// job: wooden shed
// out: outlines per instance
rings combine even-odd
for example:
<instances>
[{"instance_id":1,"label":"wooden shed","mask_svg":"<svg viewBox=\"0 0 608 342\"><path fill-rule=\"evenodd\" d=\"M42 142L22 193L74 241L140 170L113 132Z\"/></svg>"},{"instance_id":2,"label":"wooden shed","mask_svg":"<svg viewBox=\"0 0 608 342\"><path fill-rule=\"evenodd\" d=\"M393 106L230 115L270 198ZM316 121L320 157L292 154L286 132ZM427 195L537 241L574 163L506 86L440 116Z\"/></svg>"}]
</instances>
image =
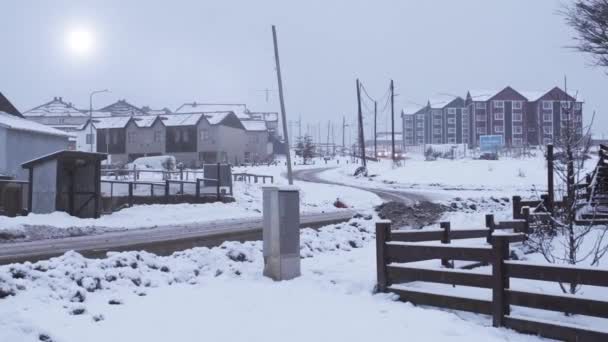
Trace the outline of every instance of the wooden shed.
<instances>
[{"instance_id":1,"label":"wooden shed","mask_svg":"<svg viewBox=\"0 0 608 342\"><path fill-rule=\"evenodd\" d=\"M106 154L63 150L40 157L22 164L22 167L29 170L29 194L28 211L35 213L48 213L56 211L64 211L73 216L84 218L97 218L100 214L100 177L101 161L106 159Z\"/></svg>"}]
</instances>

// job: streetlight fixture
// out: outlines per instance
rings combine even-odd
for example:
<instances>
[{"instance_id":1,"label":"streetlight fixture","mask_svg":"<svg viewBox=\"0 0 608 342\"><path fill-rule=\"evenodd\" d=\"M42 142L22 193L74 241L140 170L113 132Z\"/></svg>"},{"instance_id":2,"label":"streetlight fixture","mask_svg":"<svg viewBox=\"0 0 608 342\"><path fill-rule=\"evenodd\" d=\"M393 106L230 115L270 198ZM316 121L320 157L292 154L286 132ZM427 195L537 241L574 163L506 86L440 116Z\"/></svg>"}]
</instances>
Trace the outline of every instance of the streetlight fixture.
<instances>
[{"instance_id":1,"label":"streetlight fixture","mask_svg":"<svg viewBox=\"0 0 608 342\"><path fill-rule=\"evenodd\" d=\"M93 149L93 119L92 114L93 108L92 104L93 96L96 94L109 92L109 90L108 89L104 89L102 90L97 90L90 93L90 101L89 122L89 129L90 127L89 133L90 139L89 137L90 148L90 152L94 152Z\"/></svg>"}]
</instances>

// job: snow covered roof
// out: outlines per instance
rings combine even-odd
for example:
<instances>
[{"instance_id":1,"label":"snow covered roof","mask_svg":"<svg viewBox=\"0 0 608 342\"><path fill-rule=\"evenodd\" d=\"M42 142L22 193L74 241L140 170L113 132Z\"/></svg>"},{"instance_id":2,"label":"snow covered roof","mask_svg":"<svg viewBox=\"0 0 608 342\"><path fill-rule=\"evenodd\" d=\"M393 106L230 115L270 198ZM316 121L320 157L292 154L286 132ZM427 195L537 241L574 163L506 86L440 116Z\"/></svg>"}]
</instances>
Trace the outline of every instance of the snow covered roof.
<instances>
[{"instance_id":1,"label":"snow covered roof","mask_svg":"<svg viewBox=\"0 0 608 342\"><path fill-rule=\"evenodd\" d=\"M472 101L486 101L488 100L499 92L500 91L494 90L469 90L468 93L471 97Z\"/></svg>"},{"instance_id":2,"label":"snow covered roof","mask_svg":"<svg viewBox=\"0 0 608 342\"><path fill-rule=\"evenodd\" d=\"M246 131L267 131L266 121L260 120L241 120L241 122L245 128Z\"/></svg>"},{"instance_id":3,"label":"snow covered roof","mask_svg":"<svg viewBox=\"0 0 608 342\"><path fill-rule=\"evenodd\" d=\"M182 114L174 114L164 115L160 116L162 121L164 125L168 127L179 126L192 126L197 124L204 115L203 113L186 113Z\"/></svg>"},{"instance_id":4,"label":"snow covered roof","mask_svg":"<svg viewBox=\"0 0 608 342\"><path fill-rule=\"evenodd\" d=\"M250 117L250 113L245 104L224 104L202 103L192 102L194 103L186 103L179 107L174 113L182 113L205 112L232 112L240 119L247 119Z\"/></svg>"},{"instance_id":5,"label":"snow covered roof","mask_svg":"<svg viewBox=\"0 0 608 342\"><path fill-rule=\"evenodd\" d=\"M561 88L557 87L553 87L553 88L543 91L517 91L521 94L529 100L527 101L534 102L538 100L549 93L554 90L555 90L566 93ZM568 95L576 99L577 102L584 102L582 97L578 91L568 91ZM558 100L560 99L556 99L554 100Z\"/></svg>"},{"instance_id":6,"label":"snow covered roof","mask_svg":"<svg viewBox=\"0 0 608 342\"><path fill-rule=\"evenodd\" d=\"M131 117L127 116L116 116L112 117L101 117L93 119L94 126L98 129L105 129L124 128L131 119Z\"/></svg>"},{"instance_id":7,"label":"snow covered roof","mask_svg":"<svg viewBox=\"0 0 608 342\"><path fill-rule=\"evenodd\" d=\"M23 113L24 117L45 116L84 116L88 115L77 109L70 103L63 101L62 97L54 97L53 100L44 104L29 110Z\"/></svg>"},{"instance_id":8,"label":"snow covered roof","mask_svg":"<svg viewBox=\"0 0 608 342\"><path fill-rule=\"evenodd\" d=\"M123 99L100 109L98 111L105 112L110 112L114 115L119 116L130 116L143 115L147 114L141 109L129 103L124 99Z\"/></svg>"},{"instance_id":9,"label":"snow covered roof","mask_svg":"<svg viewBox=\"0 0 608 342\"><path fill-rule=\"evenodd\" d=\"M269 122L273 122L278 121L278 113L276 112L249 112L250 117L255 120L263 120Z\"/></svg>"},{"instance_id":10,"label":"snow covered roof","mask_svg":"<svg viewBox=\"0 0 608 342\"><path fill-rule=\"evenodd\" d=\"M0 125L9 129L38 133L57 136L71 137L72 135L68 133L49 126L48 126L10 114L4 112L0 112Z\"/></svg>"},{"instance_id":11,"label":"snow covered roof","mask_svg":"<svg viewBox=\"0 0 608 342\"><path fill-rule=\"evenodd\" d=\"M422 109L422 108L426 108L424 106L415 104L409 104L404 107L403 106L402 113L405 115L411 115L416 113Z\"/></svg>"},{"instance_id":12,"label":"snow covered roof","mask_svg":"<svg viewBox=\"0 0 608 342\"><path fill-rule=\"evenodd\" d=\"M15 115L19 117L23 117L22 115L16 107L0 92L0 111L10 114Z\"/></svg>"},{"instance_id":13,"label":"snow covered roof","mask_svg":"<svg viewBox=\"0 0 608 342\"><path fill-rule=\"evenodd\" d=\"M208 121L211 125L216 125L222 122L231 112L214 112L210 113L204 113L204 114Z\"/></svg>"},{"instance_id":14,"label":"snow covered roof","mask_svg":"<svg viewBox=\"0 0 608 342\"><path fill-rule=\"evenodd\" d=\"M138 116L133 118L133 120L137 127L143 128L150 127L152 126L159 116L157 115L147 115L143 116Z\"/></svg>"}]
</instances>

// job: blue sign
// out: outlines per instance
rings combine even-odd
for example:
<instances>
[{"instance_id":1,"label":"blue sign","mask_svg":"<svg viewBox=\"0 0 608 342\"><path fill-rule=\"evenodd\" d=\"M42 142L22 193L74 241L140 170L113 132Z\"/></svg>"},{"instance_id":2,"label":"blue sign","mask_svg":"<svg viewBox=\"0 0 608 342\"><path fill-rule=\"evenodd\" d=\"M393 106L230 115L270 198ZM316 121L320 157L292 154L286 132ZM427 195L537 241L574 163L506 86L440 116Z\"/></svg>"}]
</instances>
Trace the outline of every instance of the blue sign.
<instances>
[{"instance_id":1,"label":"blue sign","mask_svg":"<svg viewBox=\"0 0 608 342\"><path fill-rule=\"evenodd\" d=\"M480 144L479 144L481 152L486 152L495 153L502 149L504 144L502 135L481 135L480 138Z\"/></svg>"}]
</instances>

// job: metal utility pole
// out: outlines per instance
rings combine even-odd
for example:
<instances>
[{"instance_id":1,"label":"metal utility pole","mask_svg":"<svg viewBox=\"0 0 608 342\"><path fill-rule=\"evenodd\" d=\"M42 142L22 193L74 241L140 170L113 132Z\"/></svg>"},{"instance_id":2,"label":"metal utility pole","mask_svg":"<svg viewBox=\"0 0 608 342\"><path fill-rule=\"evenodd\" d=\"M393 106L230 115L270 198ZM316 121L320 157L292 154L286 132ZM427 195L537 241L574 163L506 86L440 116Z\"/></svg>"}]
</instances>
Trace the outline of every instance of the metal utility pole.
<instances>
[{"instance_id":1,"label":"metal utility pole","mask_svg":"<svg viewBox=\"0 0 608 342\"><path fill-rule=\"evenodd\" d=\"M395 161L395 133L394 112L394 84L392 79L390 84L391 100L391 138L392 150L391 148L392 156L392 160Z\"/></svg>"},{"instance_id":2,"label":"metal utility pole","mask_svg":"<svg viewBox=\"0 0 608 342\"><path fill-rule=\"evenodd\" d=\"M357 91L358 111L359 134L359 138L361 149L361 155L363 166L365 169L366 167L366 156L364 136L364 131L362 115L360 85L359 79L357 79L356 82Z\"/></svg>"},{"instance_id":3,"label":"metal utility pole","mask_svg":"<svg viewBox=\"0 0 608 342\"><path fill-rule=\"evenodd\" d=\"M92 104L94 95L101 93L109 92L109 90L107 89L102 89L104 90L99 90L91 92L90 95L90 101L89 122L89 136L90 152L94 152L93 147L94 142L93 133L93 118L92 114L93 108L92 110L93 105Z\"/></svg>"},{"instance_id":4,"label":"metal utility pole","mask_svg":"<svg viewBox=\"0 0 608 342\"><path fill-rule=\"evenodd\" d=\"M301 139L302 135L302 128L301 115L299 116L298 125L298 130L299 136Z\"/></svg>"},{"instance_id":5,"label":"metal utility pole","mask_svg":"<svg viewBox=\"0 0 608 342\"><path fill-rule=\"evenodd\" d=\"M276 29L274 25L272 25L273 40L276 68L280 102L281 113L282 119L283 133L287 150L286 153L287 165L288 181L291 186L293 184L293 180L291 158L291 151L290 147L288 134L287 129L286 112L285 107L281 73L277 38Z\"/></svg>"},{"instance_id":6,"label":"metal utility pole","mask_svg":"<svg viewBox=\"0 0 608 342\"><path fill-rule=\"evenodd\" d=\"M377 101L374 101L374 155L375 153L374 157L378 158L377 145Z\"/></svg>"},{"instance_id":7,"label":"metal utility pole","mask_svg":"<svg viewBox=\"0 0 608 342\"><path fill-rule=\"evenodd\" d=\"M342 129L342 153L343 155L346 149L345 138L345 131L346 125L345 116L343 116Z\"/></svg>"},{"instance_id":8,"label":"metal utility pole","mask_svg":"<svg viewBox=\"0 0 608 342\"><path fill-rule=\"evenodd\" d=\"M330 135L331 123L328 119L327 134L327 139L326 150L326 154L329 154L330 139Z\"/></svg>"}]
</instances>

